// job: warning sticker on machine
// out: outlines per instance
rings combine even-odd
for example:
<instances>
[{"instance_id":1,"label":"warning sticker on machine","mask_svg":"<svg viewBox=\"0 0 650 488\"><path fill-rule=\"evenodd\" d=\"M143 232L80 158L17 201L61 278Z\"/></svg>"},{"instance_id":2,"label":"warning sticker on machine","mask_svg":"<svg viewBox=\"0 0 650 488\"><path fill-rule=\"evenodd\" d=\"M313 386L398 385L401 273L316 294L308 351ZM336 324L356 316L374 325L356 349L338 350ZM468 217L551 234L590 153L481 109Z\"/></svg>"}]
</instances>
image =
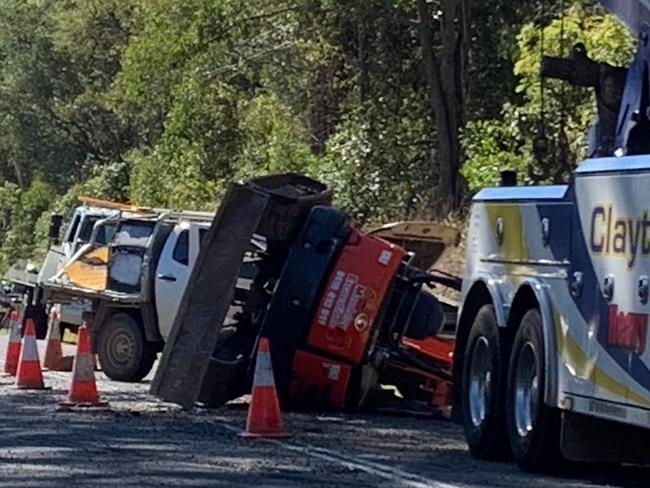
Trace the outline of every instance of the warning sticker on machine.
<instances>
[{"instance_id":1,"label":"warning sticker on machine","mask_svg":"<svg viewBox=\"0 0 650 488\"><path fill-rule=\"evenodd\" d=\"M366 287L358 283L359 279L358 275L341 271L337 271L330 283L321 307L318 313L318 324L332 328L340 327L346 329L351 325L358 312L359 301L363 298L366 293Z\"/></svg>"},{"instance_id":2,"label":"warning sticker on machine","mask_svg":"<svg viewBox=\"0 0 650 488\"><path fill-rule=\"evenodd\" d=\"M337 381L339 379L340 375L341 369L340 365L331 363L323 363L323 367L327 370L327 375L329 380Z\"/></svg>"},{"instance_id":3,"label":"warning sticker on machine","mask_svg":"<svg viewBox=\"0 0 650 488\"><path fill-rule=\"evenodd\" d=\"M388 265L393 254L391 251L387 250L382 250L378 259L378 262L386 266Z\"/></svg>"}]
</instances>

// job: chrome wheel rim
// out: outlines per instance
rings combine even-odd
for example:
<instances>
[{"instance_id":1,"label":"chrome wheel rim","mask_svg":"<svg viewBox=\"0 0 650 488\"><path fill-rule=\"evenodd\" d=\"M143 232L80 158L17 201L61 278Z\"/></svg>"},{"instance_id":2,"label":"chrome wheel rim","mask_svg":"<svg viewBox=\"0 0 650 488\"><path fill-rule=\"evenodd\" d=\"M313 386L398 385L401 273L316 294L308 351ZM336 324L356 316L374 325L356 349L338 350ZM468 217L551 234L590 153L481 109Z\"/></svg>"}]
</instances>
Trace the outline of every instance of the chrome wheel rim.
<instances>
[{"instance_id":1,"label":"chrome wheel rim","mask_svg":"<svg viewBox=\"0 0 650 488\"><path fill-rule=\"evenodd\" d=\"M534 345L530 341L526 341L518 353L515 367L514 412L516 428L520 436L524 437L532 431L537 410L539 381L537 367L537 352Z\"/></svg>"},{"instance_id":2,"label":"chrome wheel rim","mask_svg":"<svg viewBox=\"0 0 650 488\"><path fill-rule=\"evenodd\" d=\"M474 426L479 427L485 420L487 411L487 407L491 392L491 378L492 374L491 370L489 344L486 337L482 336L476 340L472 353L470 372L469 399L469 407L471 419Z\"/></svg>"}]
</instances>

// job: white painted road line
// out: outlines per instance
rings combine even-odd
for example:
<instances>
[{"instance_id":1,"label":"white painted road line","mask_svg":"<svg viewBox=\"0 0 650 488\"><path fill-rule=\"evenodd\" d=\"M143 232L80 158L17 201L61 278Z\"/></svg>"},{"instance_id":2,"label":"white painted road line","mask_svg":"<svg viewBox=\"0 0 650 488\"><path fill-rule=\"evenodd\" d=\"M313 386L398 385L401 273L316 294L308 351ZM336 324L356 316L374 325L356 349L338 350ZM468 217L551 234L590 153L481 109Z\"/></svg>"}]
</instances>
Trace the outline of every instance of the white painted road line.
<instances>
[{"instance_id":1,"label":"white painted road line","mask_svg":"<svg viewBox=\"0 0 650 488\"><path fill-rule=\"evenodd\" d=\"M433 480L389 466L366 460L356 458L348 453L344 453L333 450L301 443L301 444L273 439L262 439L255 440L273 444L284 449L294 452L298 452L315 458L338 464L349 469L356 469L392 482L399 486L414 488L462 488L461 485L446 483ZM237 433L241 432L241 429L223 422L222 426L228 430Z\"/></svg>"}]
</instances>

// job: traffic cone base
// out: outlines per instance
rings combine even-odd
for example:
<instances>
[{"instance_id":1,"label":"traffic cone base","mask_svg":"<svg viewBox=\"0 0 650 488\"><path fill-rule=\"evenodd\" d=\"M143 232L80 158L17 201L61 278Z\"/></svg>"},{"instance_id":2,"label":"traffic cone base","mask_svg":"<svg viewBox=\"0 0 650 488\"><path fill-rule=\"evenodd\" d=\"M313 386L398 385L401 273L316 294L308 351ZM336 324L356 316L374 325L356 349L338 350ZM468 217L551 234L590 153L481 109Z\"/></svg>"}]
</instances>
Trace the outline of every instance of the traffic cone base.
<instances>
[{"instance_id":1,"label":"traffic cone base","mask_svg":"<svg viewBox=\"0 0 650 488\"><path fill-rule=\"evenodd\" d=\"M10 315L10 334L5 356L4 365L4 372L3 376L15 376L16 374L22 346L21 345L21 328L18 320L19 316L17 311L13 310Z\"/></svg>"},{"instance_id":2,"label":"traffic cone base","mask_svg":"<svg viewBox=\"0 0 650 488\"><path fill-rule=\"evenodd\" d=\"M258 418L252 419L250 412L253 407L253 400L251 399L251 406L249 410L249 416L247 423L246 431L239 434L240 437L249 438L282 438L291 437L291 434L283 431L283 424L278 404L277 415L273 403L278 401L275 389L270 387L258 387L256 392L257 396L256 401L263 405L271 405L271 409L265 409Z\"/></svg>"},{"instance_id":3,"label":"traffic cone base","mask_svg":"<svg viewBox=\"0 0 650 488\"><path fill-rule=\"evenodd\" d=\"M35 381L31 384L18 385L14 385L16 389L23 390L51 390L52 388L51 386L39 385L41 384Z\"/></svg>"},{"instance_id":4,"label":"traffic cone base","mask_svg":"<svg viewBox=\"0 0 650 488\"><path fill-rule=\"evenodd\" d=\"M36 340L34 323L31 319L27 319L24 338L16 375L16 387L20 389L46 389L44 385L40 364Z\"/></svg>"},{"instance_id":5,"label":"traffic cone base","mask_svg":"<svg viewBox=\"0 0 650 488\"><path fill-rule=\"evenodd\" d=\"M237 435L243 438L287 438L292 436L292 434L285 432L263 433L258 433L242 432Z\"/></svg>"},{"instance_id":6,"label":"traffic cone base","mask_svg":"<svg viewBox=\"0 0 650 488\"><path fill-rule=\"evenodd\" d=\"M273 373L268 338L261 338L257 355L251 400L249 407L245 432L238 434L242 437L251 438L281 438L291 436L283 430L283 424Z\"/></svg>"},{"instance_id":7,"label":"traffic cone base","mask_svg":"<svg viewBox=\"0 0 650 488\"><path fill-rule=\"evenodd\" d=\"M60 362L57 371L60 371L71 372L73 366L74 356L64 356Z\"/></svg>"},{"instance_id":8,"label":"traffic cone base","mask_svg":"<svg viewBox=\"0 0 650 488\"><path fill-rule=\"evenodd\" d=\"M101 407L109 404L100 400L96 385L94 374L94 355L91 354L88 341L87 327L84 325L79 328L77 342L77 349L72 368L73 372L69 393L67 400L59 403L66 406Z\"/></svg>"},{"instance_id":9,"label":"traffic cone base","mask_svg":"<svg viewBox=\"0 0 650 488\"><path fill-rule=\"evenodd\" d=\"M60 330L60 321L58 312L56 310L52 310L50 314L50 318L48 326L48 330L46 340L47 342L43 365L45 369L56 371L60 371L63 355Z\"/></svg>"}]
</instances>

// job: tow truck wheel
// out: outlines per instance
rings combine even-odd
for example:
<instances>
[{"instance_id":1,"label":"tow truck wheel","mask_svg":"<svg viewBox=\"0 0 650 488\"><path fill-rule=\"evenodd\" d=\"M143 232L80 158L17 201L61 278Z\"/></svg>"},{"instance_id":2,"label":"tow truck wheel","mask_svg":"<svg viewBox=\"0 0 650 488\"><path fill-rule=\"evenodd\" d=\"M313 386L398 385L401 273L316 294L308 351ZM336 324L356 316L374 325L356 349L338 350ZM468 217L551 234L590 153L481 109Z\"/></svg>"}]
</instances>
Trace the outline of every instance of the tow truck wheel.
<instances>
[{"instance_id":1,"label":"tow truck wheel","mask_svg":"<svg viewBox=\"0 0 650 488\"><path fill-rule=\"evenodd\" d=\"M506 457L508 453L507 438L504 434L505 427L504 398L506 360L502 347L500 335L493 306L484 304L479 310L473 323L468 339L464 357L462 381L462 417L465 435L471 454L480 459L501 459Z\"/></svg>"},{"instance_id":2,"label":"tow truck wheel","mask_svg":"<svg viewBox=\"0 0 650 488\"><path fill-rule=\"evenodd\" d=\"M147 375L152 368L155 358L155 352L146 342L141 327L133 317L126 313L118 313L110 316L101 326L98 337L98 355L103 372L110 378L117 381L134 382L139 381Z\"/></svg>"},{"instance_id":3,"label":"tow truck wheel","mask_svg":"<svg viewBox=\"0 0 650 488\"><path fill-rule=\"evenodd\" d=\"M526 471L547 471L556 468L561 464L560 445L560 418L559 411L544 404L545 370L544 345L542 334L542 321L538 309L531 309L524 316L514 340L509 363L507 387L506 410L508 436L515 461Z\"/></svg>"}]
</instances>

